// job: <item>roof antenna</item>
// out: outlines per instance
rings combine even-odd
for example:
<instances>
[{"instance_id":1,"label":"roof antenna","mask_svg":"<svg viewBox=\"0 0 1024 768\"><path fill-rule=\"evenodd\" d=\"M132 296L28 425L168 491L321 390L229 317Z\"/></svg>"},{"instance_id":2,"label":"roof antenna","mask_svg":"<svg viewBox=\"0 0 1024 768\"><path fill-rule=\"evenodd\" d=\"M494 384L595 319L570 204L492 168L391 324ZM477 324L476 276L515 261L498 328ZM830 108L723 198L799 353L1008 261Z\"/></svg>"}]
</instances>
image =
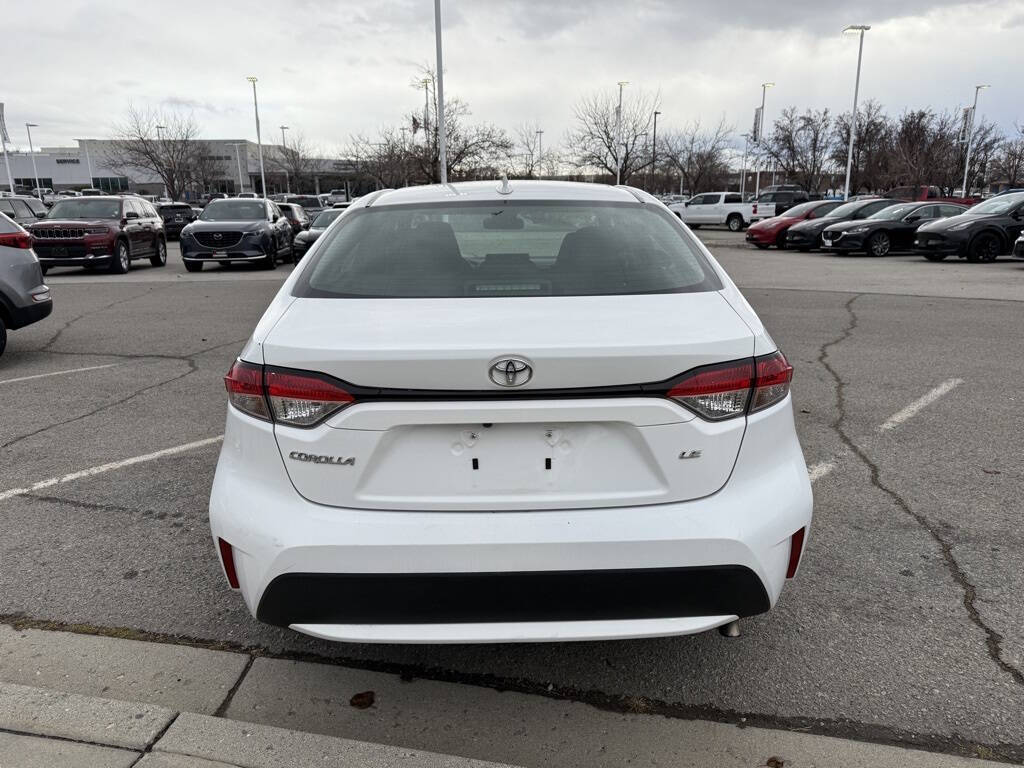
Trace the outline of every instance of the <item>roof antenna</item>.
<instances>
[{"instance_id":1,"label":"roof antenna","mask_svg":"<svg viewBox=\"0 0 1024 768\"><path fill-rule=\"evenodd\" d=\"M497 189L498 194L506 195L511 194L513 190L510 185L507 175L507 173L503 172L501 178L501 185Z\"/></svg>"}]
</instances>

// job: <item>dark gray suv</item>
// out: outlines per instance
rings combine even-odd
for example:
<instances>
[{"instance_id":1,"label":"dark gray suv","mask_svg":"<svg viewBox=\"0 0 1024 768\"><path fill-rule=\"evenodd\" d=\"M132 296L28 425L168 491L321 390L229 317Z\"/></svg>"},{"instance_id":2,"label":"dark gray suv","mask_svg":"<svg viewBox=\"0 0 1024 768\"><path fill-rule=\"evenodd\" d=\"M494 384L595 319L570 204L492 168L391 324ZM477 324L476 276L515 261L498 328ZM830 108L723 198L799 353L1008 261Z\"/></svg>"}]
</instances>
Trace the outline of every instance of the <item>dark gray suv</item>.
<instances>
[{"instance_id":1,"label":"dark gray suv","mask_svg":"<svg viewBox=\"0 0 1024 768\"><path fill-rule=\"evenodd\" d=\"M28 232L6 215L0 213L0 356L6 347L8 329L16 330L45 318L52 312L52 304L49 287L45 285L40 264L32 248L33 238Z\"/></svg>"}]
</instances>

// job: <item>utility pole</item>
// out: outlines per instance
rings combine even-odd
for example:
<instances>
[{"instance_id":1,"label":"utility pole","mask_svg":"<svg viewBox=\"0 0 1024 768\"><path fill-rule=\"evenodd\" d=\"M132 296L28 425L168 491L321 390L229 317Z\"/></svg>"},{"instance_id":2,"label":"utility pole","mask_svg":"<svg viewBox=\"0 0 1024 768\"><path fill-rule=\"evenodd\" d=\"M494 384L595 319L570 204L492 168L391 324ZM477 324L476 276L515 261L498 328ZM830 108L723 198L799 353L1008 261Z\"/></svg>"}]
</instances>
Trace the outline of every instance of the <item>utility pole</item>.
<instances>
[{"instance_id":1,"label":"utility pole","mask_svg":"<svg viewBox=\"0 0 1024 768\"><path fill-rule=\"evenodd\" d=\"M762 99L757 130L757 140L756 144L760 144L764 142L763 136L765 104L766 100L766 92L767 88L774 87L775 82L762 83ZM755 180L755 196L759 195L760 189L760 177L761 163L758 162L757 170Z\"/></svg>"},{"instance_id":2,"label":"utility pole","mask_svg":"<svg viewBox=\"0 0 1024 768\"><path fill-rule=\"evenodd\" d=\"M256 84L258 79L252 75L246 78L252 84L254 101L254 109L258 149L258 155L260 170L263 199L267 197L264 162L263 158L257 97Z\"/></svg>"},{"instance_id":3,"label":"utility pole","mask_svg":"<svg viewBox=\"0 0 1024 768\"><path fill-rule=\"evenodd\" d=\"M239 178L240 187L239 192L244 192L245 188L244 180L240 158L239 146L244 146L244 142L240 143L233 143L235 150L237 167ZM247 168L248 166L248 154L247 156Z\"/></svg>"},{"instance_id":4,"label":"utility pole","mask_svg":"<svg viewBox=\"0 0 1024 768\"><path fill-rule=\"evenodd\" d=\"M538 178L543 178L543 135L544 131L542 129L538 129L536 133L538 137L538 167L539 169Z\"/></svg>"},{"instance_id":5,"label":"utility pole","mask_svg":"<svg viewBox=\"0 0 1024 768\"><path fill-rule=\"evenodd\" d=\"M287 154L286 156L287 149L285 139L285 131L289 129L289 127L285 125L278 126L281 130L282 144L282 159L286 166L287 160ZM290 184L289 175L285 167L286 193L290 193Z\"/></svg>"},{"instance_id":6,"label":"utility pole","mask_svg":"<svg viewBox=\"0 0 1024 768\"><path fill-rule=\"evenodd\" d=\"M657 118L662 113L656 109L653 114L653 124L652 147L651 176L652 180L656 185L656 148L657 126Z\"/></svg>"},{"instance_id":7,"label":"utility pole","mask_svg":"<svg viewBox=\"0 0 1024 768\"><path fill-rule=\"evenodd\" d=\"M30 153L32 160L33 171L36 188L36 194L42 202L43 196L40 188L37 168L33 145L32 146L31 127L38 127L38 125L33 123L25 123L30 149Z\"/></svg>"},{"instance_id":8,"label":"utility pole","mask_svg":"<svg viewBox=\"0 0 1024 768\"><path fill-rule=\"evenodd\" d=\"M850 179L852 167L852 157L856 134L857 118L857 109L864 37L864 33L870 29L870 25L850 25L843 29L843 34L859 33L859 43L853 103L853 109L850 122L850 135L848 149L848 155L843 199L848 200L850 192Z\"/></svg>"},{"instance_id":9,"label":"utility pole","mask_svg":"<svg viewBox=\"0 0 1024 768\"><path fill-rule=\"evenodd\" d=\"M438 140L439 149L440 183L447 184L446 129L444 106L442 42L441 25L441 13L440 0L434 0L435 20L435 40L436 44L437 78Z\"/></svg>"},{"instance_id":10,"label":"utility pole","mask_svg":"<svg viewBox=\"0 0 1024 768\"><path fill-rule=\"evenodd\" d=\"M616 164L616 185L621 184L621 161L622 139L622 109L623 89L625 85L628 85L628 81L618 81L619 93L618 105L616 111L616 126L615 149L614 153Z\"/></svg>"},{"instance_id":11,"label":"utility pole","mask_svg":"<svg viewBox=\"0 0 1024 768\"><path fill-rule=\"evenodd\" d=\"M975 89L974 102L970 114L968 129L968 141L966 153L962 196L966 198L970 197L968 186L968 175L970 164L970 160L973 144L973 131L975 114L980 90L986 89L990 87L989 85L977 85Z\"/></svg>"}]
</instances>

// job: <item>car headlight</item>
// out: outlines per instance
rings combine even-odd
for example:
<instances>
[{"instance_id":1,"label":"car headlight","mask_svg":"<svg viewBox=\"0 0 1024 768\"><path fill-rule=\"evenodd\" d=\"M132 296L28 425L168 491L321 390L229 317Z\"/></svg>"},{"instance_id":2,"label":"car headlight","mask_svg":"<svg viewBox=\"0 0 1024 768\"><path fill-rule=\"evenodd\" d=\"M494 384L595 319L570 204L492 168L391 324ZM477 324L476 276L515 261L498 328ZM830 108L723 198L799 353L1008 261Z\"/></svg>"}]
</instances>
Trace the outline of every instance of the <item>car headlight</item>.
<instances>
[{"instance_id":1,"label":"car headlight","mask_svg":"<svg viewBox=\"0 0 1024 768\"><path fill-rule=\"evenodd\" d=\"M245 237L255 238L259 238L263 233L259 230L255 230L253 231L249 231L244 234Z\"/></svg>"},{"instance_id":2,"label":"car headlight","mask_svg":"<svg viewBox=\"0 0 1024 768\"><path fill-rule=\"evenodd\" d=\"M961 231L967 229L974 223L969 221L957 224L950 227L950 231Z\"/></svg>"},{"instance_id":3,"label":"car headlight","mask_svg":"<svg viewBox=\"0 0 1024 768\"><path fill-rule=\"evenodd\" d=\"M859 226L849 229L848 231L849 234L861 234L869 231L870 227L866 226Z\"/></svg>"}]
</instances>

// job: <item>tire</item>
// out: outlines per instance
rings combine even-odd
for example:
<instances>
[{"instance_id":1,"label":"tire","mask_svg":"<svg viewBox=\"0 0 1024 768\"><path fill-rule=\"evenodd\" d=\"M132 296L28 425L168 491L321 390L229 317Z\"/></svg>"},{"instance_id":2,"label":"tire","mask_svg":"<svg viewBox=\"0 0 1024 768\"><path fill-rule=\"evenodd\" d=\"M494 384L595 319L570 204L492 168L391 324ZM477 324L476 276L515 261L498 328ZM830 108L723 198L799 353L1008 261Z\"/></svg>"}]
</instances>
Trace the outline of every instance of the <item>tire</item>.
<instances>
[{"instance_id":1,"label":"tire","mask_svg":"<svg viewBox=\"0 0 1024 768\"><path fill-rule=\"evenodd\" d=\"M891 241L888 235L884 231L880 231L873 234L869 239L867 243L867 253L872 256L881 257L888 255L891 249Z\"/></svg>"},{"instance_id":2,"label":"tire","mask_svg":"<svg viewBox=\"0 0 1024 768\"><path fill-rule=\"evenodd\" d=\"M202 261L198 261L186 260L184 263L186 271L191 273L194 272L198 272L202 271L204 264Z\"/></svg>"},{"instance_id":3,"label":"tire","mask_svg":"<svg viewBox=\"0 0 1024 768\"><path fill-rule=\"evenodd\" d=\"M742 231L744 224L742 216L739 214L732 214L727 217L726 225L730 232L738 232Z\"/></svg>"},{"instance_id":4,"label":"tire","mask_svg":"<svg viewBox=\"0 0 1024 768\"><path fill-rule=\"evenodd\" d=\"M2 356L4 351L6 347L7 339L7 332L5 323L2 316L0 316L0 356Z\"/></svg>"},{"instance_id":5,"label":"tire","mask_svg":"<svg viewBox=\"0 0 1024 768\"><path fill-rule=\"evenodd\" d=\"M118 240L115 247L115 252L109 267L110 272L116 274L124 274L128 272L130 268L130 253L127 242L123 240Z\"/></svg>"},{"instance_id":6,"label":"tire","mask_svg":"<svg viewBox=\"0 0 1024 768\"><path fill-rule=\"evenodd\" d=\"M161 238L157 238L156 246L154 255L150 257L150 262L153 267L161 267L166 266L167 260L167 251L166 242Z\"/></svg>"},{"instance_id":7,"label":"tire","mask_svg":"<svg viewBox=\"0 0 1024 768\"><path fill-rule=\"evenodd\" d=\"M276 248L269 253L259 263L260 267L266 270L272 270L276 269L277 263Z\"/></svg>"},{"instance_id":8,"label":"tire","mask_svg":"<svg viewBox=\"0 0 1024 768\"><path fill-rule=\"evenodd\" d=\"M757 249L761 250L765 250L769 248L768 244L758 242L754 242L753 244Z\"/></svg>"},{"instance_id":9,"label":"tire","mask_svg":"<svg viewBox=\"0 0 1024 768\"><path fill-rule=\"evenodd\" d=\"M787 250L786 239L787 230L783 230L777 235L775 245L780 250Z\"/></svg>"},{"instance_id":10,"label":"tire","mask_svg":"<svg viewBox=\"0 0 1024 768\"><path fill-rule=\"evenodd\" d=\"M942 261L946 258L947 254L943 253L925 253L924 255L926 259L933 262L937 262Z\"/></svg>"},{"instance_id":11,"label":"tire","mask_svg":"<svg viewBox=\"0 0 1024 768\"><path fill-rule=\"evenodd\" d=\"M969 245L968 249L967 260L975 263L983 261L994 261L998 257L1000 250L1000 243L998 237L994 234L990 232L982 232L973 239Z\"/></svg>"}]
</instances>

